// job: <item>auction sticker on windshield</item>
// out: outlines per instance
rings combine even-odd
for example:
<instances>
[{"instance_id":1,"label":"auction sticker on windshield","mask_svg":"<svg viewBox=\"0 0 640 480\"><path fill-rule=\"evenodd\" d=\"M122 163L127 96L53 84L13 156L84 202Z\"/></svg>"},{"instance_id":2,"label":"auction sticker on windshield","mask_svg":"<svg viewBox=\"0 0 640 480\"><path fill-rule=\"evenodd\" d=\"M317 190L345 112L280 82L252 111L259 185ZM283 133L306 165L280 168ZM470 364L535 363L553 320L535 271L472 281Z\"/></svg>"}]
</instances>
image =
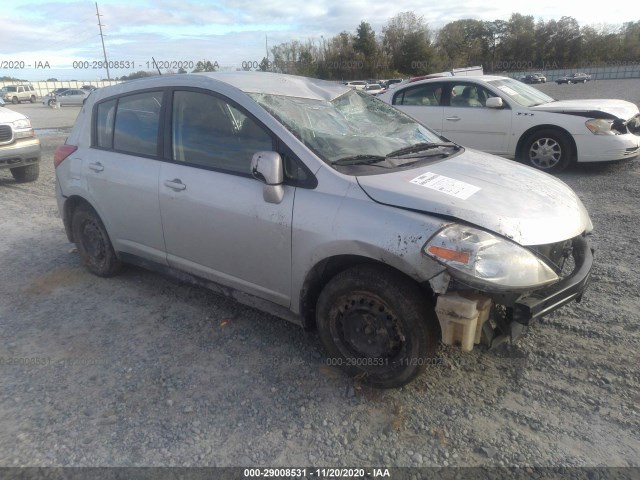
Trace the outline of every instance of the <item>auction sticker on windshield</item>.
<instances>
[{"instance_id":1,"label":"auction sticker on windshield","mask_svg":"<svg viewBox=\"0 0 640 480\"><path fill-rule=\"evenodd\" d=\"M462 181L429 172L427 172L409 181L412 183L435 190L445 194L450 195L465 200L481 189L480 188Z\"/></svg>"}]
</instances>

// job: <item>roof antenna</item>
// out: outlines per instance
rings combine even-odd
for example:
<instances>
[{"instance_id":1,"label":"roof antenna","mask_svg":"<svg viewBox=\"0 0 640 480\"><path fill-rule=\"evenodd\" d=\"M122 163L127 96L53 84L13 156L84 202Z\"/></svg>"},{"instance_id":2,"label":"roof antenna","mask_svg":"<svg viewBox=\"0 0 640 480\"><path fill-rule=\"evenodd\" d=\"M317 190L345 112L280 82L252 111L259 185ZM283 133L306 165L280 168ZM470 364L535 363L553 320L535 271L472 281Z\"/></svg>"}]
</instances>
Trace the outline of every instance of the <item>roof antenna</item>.
<instances>
[{"instance_id":1,"label":"roof antenna","mask_svg":"<svg viewBox=\"0 0 640 480\"><path fill-rule=\"evenodd\" d=\"M152 55L152 61L153 63L156 67L158 71L159 76L160 75L162 75L162 74L160 70L159 66L155 60L155 59Z\"/></svg>"}]
</instances>

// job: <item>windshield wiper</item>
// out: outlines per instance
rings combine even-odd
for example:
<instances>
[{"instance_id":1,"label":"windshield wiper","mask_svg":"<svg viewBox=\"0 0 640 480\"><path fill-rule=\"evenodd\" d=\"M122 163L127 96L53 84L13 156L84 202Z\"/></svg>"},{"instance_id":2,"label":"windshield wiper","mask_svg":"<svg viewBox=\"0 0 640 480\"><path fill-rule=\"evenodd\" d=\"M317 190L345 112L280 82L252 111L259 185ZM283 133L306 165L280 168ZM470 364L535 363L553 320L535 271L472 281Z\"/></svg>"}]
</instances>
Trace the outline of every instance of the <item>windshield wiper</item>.
<instances>
[{"instance_id":1,"label":"windshield wiper","mask_svg":"<svg viewBox=\"0 0 640 480\"><path fill-rule=\"evenodd\" d=\"M449 147L453 148L457 150L461 148L460 146L452 142L444 142L440 143L420 143L407 147L402 148L387 154L387 158L392 157L396 157L408 154L415 153L427 150L444 147Z\"/></svg>"},{"instance_id":2,"label":"windshield wiper","mask_svg":"<svg viewBox=\"0 0 640 480\"><path fill-rule=\"evenodd\" d=\"M341 158L331 163L334 165L369 165L379 163L385 161L387 157L376 155L358 154L360 155L355 155Z\"/></svg>"}]
</instances>

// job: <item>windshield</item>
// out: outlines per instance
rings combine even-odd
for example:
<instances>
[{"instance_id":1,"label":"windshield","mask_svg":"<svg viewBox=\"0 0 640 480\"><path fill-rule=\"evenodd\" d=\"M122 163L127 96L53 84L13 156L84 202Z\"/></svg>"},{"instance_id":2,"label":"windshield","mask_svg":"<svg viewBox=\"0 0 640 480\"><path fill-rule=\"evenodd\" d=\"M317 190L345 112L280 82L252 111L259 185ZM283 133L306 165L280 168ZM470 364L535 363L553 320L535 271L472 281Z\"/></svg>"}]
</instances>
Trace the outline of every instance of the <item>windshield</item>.
<instances>
[{"instance_id":1,"label":"windshield","mask_svg":"<svg viewBox=\"0 0 640 480\"><path fill-rule=\"evenodd\" d=\"M13 86L6 86L8 87L4 87L3 91L4 89L7 92L17 92L17 87Z\"/></svg>"},{"instance_id":2,"label":"windshield","mask_svg":"<svg viewBox=\"0 0 640 480\"><path fill-rule=\"evenodd\" d=\"M531 107L555 101L555 99L534 88L513 79L502 79L498 80L491 80L488 83L499 89L501 92L520 105L527 107Z\"/></svg>"},{"instance_id":3,"label":"windshield","mask_svg":"<svg viewBox=\"0 0 640 480\"><path fill-rule=\"evenodd\" d=\"M323 160L331 164L339 161L356 157L364 161L368 158L380 158L404 148L422 144L440 143L444 140L434 132L419 124L403 113L366 93L355 90L350 90L336 99L329 101L256 93L249 95Z\"/></svg>"}]
</instances>

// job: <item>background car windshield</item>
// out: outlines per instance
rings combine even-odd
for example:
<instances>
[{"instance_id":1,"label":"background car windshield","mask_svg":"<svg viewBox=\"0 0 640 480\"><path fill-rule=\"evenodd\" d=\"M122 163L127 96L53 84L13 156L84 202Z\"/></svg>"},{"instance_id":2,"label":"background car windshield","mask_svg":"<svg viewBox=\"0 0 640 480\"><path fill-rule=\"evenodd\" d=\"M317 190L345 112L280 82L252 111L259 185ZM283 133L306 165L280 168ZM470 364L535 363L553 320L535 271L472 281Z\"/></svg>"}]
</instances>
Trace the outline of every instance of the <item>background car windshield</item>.
<instances>
[{"instance_id":1,"label":"background car windshield","mask_svg":"<svg viewBox=\"0 0 640 480\"><path fill-rule=\"evenodd\" d=\"M350 91L332 101L325 101L265 94L250 94L254 99L321 158L330 163L346 157L359 156L384 156L399 149L421 143L437 143L443 141L436 133L417 123L408 116L370 95L354 90Z\"/></svg>"},{"instance_id":2,"label":"background car windshield","mask_svg":"<svg viewBox=\"0 0 640 480\"><path fill-rule=\"evenodd\" d=\"M504 94L508 96L512 100L521 105L526 107L530 107L555 101L555 99L534 88L512 79L502 79L498 80L491 80L488 83L497 88Z\"/></svg>"}]
</instances>

